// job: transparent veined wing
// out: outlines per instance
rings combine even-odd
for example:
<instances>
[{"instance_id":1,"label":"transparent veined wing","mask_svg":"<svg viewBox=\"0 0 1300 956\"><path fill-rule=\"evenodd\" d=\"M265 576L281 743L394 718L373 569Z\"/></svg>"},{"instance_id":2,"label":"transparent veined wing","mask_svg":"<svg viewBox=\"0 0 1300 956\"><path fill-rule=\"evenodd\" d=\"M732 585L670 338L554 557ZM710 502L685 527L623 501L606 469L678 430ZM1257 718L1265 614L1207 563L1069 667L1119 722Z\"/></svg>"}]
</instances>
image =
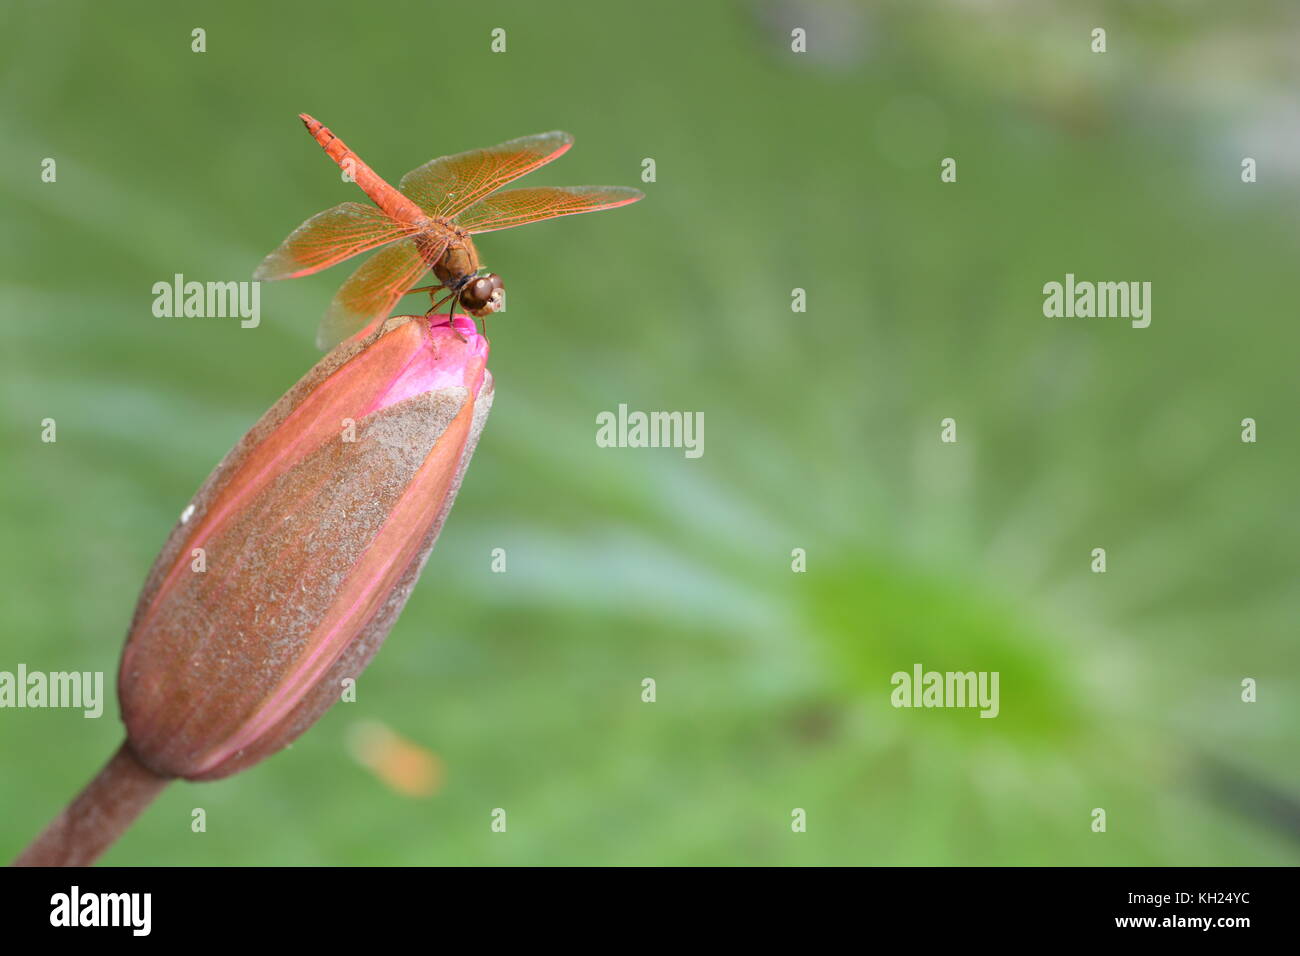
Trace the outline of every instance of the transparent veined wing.
<instances>
[{"instance_id":1,"label":"transparent veined wing","mask_svg":"<svg viewBox=\"0 0 1300 956\"><path fill-rule=\"evenodd\" d=\"M254 273L254 279L264 280L294 278L311 274L373 248L413 235L421 230L420 226L396 221L374 206L353 202L346 202L317 214L303 223L289 235L280 246L265 258Z\"/></svg>"},{"instance_id":2,"label":"transparent veined wing","mask_svg":"<svg viewBox=\"0 0 1300 956\"><path fill-rule=\"evenodd\" d=\"M492 147L434 159L407 173L398 184L400 190L432 216L451 217L504 185L557 158L570 148L573 142L571 135L560 130L518 138Z\"/></svg>"},{"instance_id":3,"label":"transparent veined wing","mask_svg":"<svg viewBox=\"0 0 1300 956\"><path fill-rule=\"evenodd\" d=\"M485 197L463 211L455 219L456 223L473 234L499 230L548 219L612 208L633 203L645 197L638 189L616 186L577 186L573 187L532 187L501 191Z\"/></svg>"},{"instance_id":4,"label":"transparent veined wing","mask_svg":"<svg viewBox=\"0 0 1300 956\"><path fill-rule=\"evenodd\" d=\"M364 262L339 289L329 307L317 333L317 346L327 350L365 328L375 320L386 318L406 291L413 287L445 250L446 240L427 240L422 236L419 244L414 240L404 241L378 251Z\"/></svg>"}]
</instances>

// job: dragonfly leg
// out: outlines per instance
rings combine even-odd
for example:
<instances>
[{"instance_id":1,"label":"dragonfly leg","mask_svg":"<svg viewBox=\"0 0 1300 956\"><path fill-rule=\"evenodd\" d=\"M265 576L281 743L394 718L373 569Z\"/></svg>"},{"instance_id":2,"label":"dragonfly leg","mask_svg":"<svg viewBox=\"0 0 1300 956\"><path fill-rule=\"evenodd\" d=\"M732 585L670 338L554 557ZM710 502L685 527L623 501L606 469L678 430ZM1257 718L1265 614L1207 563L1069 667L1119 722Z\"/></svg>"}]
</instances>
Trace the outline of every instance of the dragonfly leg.
<instances>
[{"instance_id":1,"label":"dragonfly leg","mask_svg":"<svg viewBox=\"0 0 1300 956\"><path fill-rule=\"evenodd\" d=\"M450 301L451 305L448 314L448 323L462 341L466 341L456 328L451 320L458 298L457 294L453 292L442 299L435 302L425 314L427 318L431 318L437 311L443 303Z\"/></svg>"},{"instance_id":2,"label":"dragonfly leg","mask_svg":"<svg viewBox=\"0 0 1300 956\"><path fill-rule=\"evenodd\" d=\"M441 305L449 300L454 298L454 293L452 293L442 299L435 302L425 313L426 317L432 316L441 306Z\"/></svg>"},{"instance_id":3,"label":"dragonfly leg","mask_svg":"<svg viewBox=\"0 0 1300 956\"><path fill-rule=\"evenodd\" d=\"M467 342L466 338L456 328L453 321L455 308L459 302L459 293L454 293L451 304L447 315L448 323L456 333L462 342Z\"/></svg>"}]
</instances>

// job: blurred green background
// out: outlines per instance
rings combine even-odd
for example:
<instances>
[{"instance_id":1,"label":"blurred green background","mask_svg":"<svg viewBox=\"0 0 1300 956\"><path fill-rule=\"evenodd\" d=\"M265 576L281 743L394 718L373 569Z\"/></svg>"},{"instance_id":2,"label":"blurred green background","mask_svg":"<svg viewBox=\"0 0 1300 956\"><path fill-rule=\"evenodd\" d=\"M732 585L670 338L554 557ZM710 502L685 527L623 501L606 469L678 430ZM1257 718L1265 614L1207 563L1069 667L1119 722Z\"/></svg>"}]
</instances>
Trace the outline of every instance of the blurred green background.
<instances>
[{"instance_id":1,"label":"blurred green background","mask_svg":"<svg viewBox=\"0 0 1300 956\"><path fill-rule=\"evenodd\" d=\"M1297 676L1296 203L1300 185L1300 11L1291 3L651 3L110 4L8 0L0 14L2 417L0 670L105 670L110 687L139 586L179 511L224 452L315 360L314 326L351 266L262 288L262 326L245 331L236 319L154 318L152 283L242 279L310 213L359 196L304 133L295 114L313 112L391 181L428 158L555 127L575 133L576 149L527 184L615 183L645 188L641 205L482 237L479 252L510 288L509 312L492 323L496 405L454 512L407 609L358 689L290 750L222 783L172 786L103 861L110 864L1289 864L1300 861ZM122 734L112 699L98 722L65 710L0 711L0 856L12 858L109 756ZM999 670L1002 714L891 708L889 675L919 662L931 670ZM1070 272L1082 279L1152 281L1152 323L1043 317L1041 286ZM595 446L595 416L618 407L705 412L705 454ZM355 760L348 742L372 720L436 756L441 782L430 797L404 796ZM808 53L790 53L791 28L809 30ZM959 443L938 442L943 417L957 419ZM1092 548L1108 549L1108 573L1089 572ZM1108 53L1089 52L1094 26L1108 29ZM1242 678L1259 680L1258 703L1240 702ZM1258 421L1259 443L1240 442L1242 418ZM1259 183L1241 183L1244 156L1258 160ZM490 572L491 549L507 549L508 573ZM945 156L957 158L958 183L939 182ZM191 808L206 808L208 832L190 832ZM40 182L42 158L57 159L57 183ZM807 573L791 573L791 549L807 549ZM190 52L192 28L207 30L207 53ZM1107 809L1107 833L1090 831L1092 808ZM507 30L507 53L489 52L494 27ZM58 443L40 442L45 417L58 420ZM490 832L495 807L508 810L508 833ZM808 312L790 312L794 287L807 289ZM644 677L658 681L657 703L640 702ZM808 811L807 833L790 832L794 807ZM640 183L643 158L656 160L657 182Z\"/></svg>"}]
</instances>

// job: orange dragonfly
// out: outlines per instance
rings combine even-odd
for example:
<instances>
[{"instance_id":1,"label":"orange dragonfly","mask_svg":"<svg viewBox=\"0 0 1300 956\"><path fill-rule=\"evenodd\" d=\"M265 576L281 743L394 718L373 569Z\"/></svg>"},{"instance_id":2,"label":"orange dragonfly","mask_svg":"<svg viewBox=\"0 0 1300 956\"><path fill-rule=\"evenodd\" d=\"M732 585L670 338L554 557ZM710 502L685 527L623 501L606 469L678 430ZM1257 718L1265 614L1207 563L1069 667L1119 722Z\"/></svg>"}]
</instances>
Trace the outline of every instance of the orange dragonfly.
<instances>
[{"instance_id":1,"label":"orange dragonfly","mask_svg":"<svg viewBox=\"0 0 1300 956\"><path fill-rule=\"evenodd\" d=\"M436 158L405 174L395 190L327 128L307 114L299 114L308 131L334 161L351 176L376 206L349 201L316 214L301 225L255 270L255 280L304 277L372 249L380 249L355 271L337 292L318 330L317 346L327 349L389 315L399 299L409 292L447 293L428 313L450 300L449 316L459 303L472 316L483 319L503 305L504 286L499 276L483 270L471 236L568 215L618 207L644 198L638 189L614 186L534 187L497 191L504 185L556 159L572 147L573 136L560 130L523 137L492 147ZM413 288L429 269L439 279L438 285Z\"/></svg>"}]
</instances>

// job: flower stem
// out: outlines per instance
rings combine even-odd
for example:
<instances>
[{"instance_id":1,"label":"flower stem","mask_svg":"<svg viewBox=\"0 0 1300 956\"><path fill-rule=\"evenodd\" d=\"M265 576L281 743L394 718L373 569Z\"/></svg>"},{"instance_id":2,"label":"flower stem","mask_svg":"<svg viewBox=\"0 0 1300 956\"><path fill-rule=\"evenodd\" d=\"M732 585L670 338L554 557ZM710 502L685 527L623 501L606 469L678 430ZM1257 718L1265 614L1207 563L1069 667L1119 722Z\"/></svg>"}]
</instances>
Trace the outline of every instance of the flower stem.
<instances>
[{"instance_id":1,"label":"flower stem","mask_svg":"<svg viewBox=\"0 0 1300 956\"><path fill-rule=\"evenodd\" d=\"M14 861L14 866L87 866L94 862L130 825L170 781L143 767L125 741L109 761L81 792Z\"/></svg>"}]
</instances>

